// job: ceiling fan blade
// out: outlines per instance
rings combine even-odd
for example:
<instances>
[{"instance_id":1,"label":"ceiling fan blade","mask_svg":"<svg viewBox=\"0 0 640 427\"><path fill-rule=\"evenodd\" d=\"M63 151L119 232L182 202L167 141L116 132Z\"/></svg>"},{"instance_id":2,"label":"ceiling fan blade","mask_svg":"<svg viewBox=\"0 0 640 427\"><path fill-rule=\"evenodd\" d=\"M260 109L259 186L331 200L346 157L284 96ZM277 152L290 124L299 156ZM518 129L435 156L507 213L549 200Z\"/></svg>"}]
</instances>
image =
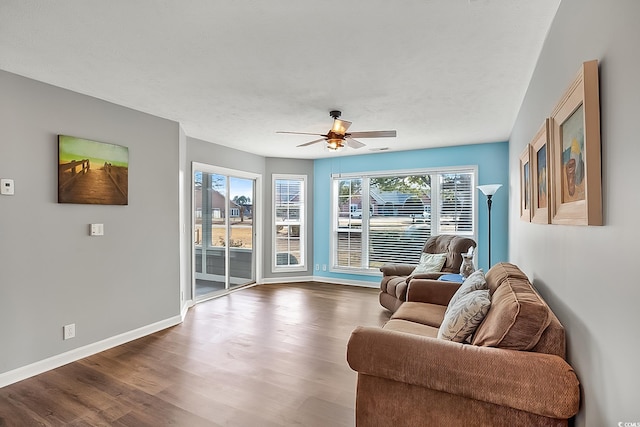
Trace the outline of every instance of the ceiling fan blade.
<instances>
[{"instance_id":1,"label":"ceiling fan blade","mask_svg":"<svg viewBox=\"0 0 640 427\"><path fill-rule=\"evenodd\" d=\"M296 146L298 147L302 147L311 145L319 142L324 141L327 139L325 138L321 138L316 140L315 140L302 144Z\"/></svg>"},{"instance_id":2,"label":"ceiling fan blade","mask_svg":"<svg viewBox=\"0 0 640 427\"><path fill-rule=\"evenodd\" d=\"M350 137L349 136L346 140L347 145L352 148L357 149L365 146L365 144L358 141Z\"/></svg>"},{"instance_id":3,"label":"ceiling fan blade","mask_svg":"<svg viewBox=\"0 0 640 427\"><path fill-rule=\"evenodd\" d=\"M391 130L387 131L374 131L354 132L347 135L348 137L363 138L369 138L392 137L396 137L396 130Z\"/></svg>"},{"instance_id":4,"label":"ceiling fan blade","mask_svg":"<svg viewBox=\"0 0 640 427\"><path fill-rule=\"evenodd\" d=\"M333 132L342 135L344 135L349 127L352 123L351 122L338 119L335 119L334 122L332 129Z\"/></svg>"},{"instance_id":5,"label":"ceiling fan blade","mask_svg":"<svg viewBox=\"0 0 640 427\"><path fill-rule=\"evenodd\" d=\"M327 135L316 133L299 132L281 131L276 131L276 133L285 134L295 134L308 135L312 135L325 136Z\"/></svg>"}]
</instances>

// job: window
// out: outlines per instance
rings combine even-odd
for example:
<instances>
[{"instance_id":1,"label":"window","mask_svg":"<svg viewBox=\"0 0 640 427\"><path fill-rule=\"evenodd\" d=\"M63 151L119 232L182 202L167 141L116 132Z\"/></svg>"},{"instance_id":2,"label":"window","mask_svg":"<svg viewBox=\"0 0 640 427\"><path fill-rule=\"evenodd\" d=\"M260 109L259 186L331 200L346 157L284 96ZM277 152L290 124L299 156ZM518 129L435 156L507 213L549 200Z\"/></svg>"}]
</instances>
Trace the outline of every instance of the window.
<instances>
[{"instance_id":1,"label":"window","mask_svg":"<svg viewBox=\"0 0 640 427\"><path fill-rule=\"evenodd\" d=\"M273 197L274 215L273 234L274 248L273 271L299 271L306 270L305 259L305 208L306 176L292 175L273 175Z\"/></svg>"},{"instance_id":2,"label":"window","mask_svg":"<svg viewBox=\"0 0 640 427\"><path fill-rule=\"evenodd\" d=\"M333 216L332 247L332 271L357 271L377 274L379 266L387 262L417 263L424 243L433 234L452 234L469 236L475 239L475 194L476 168L466 168L458 170L433 170L392 172L351 175L334 175L332 189Z\"/></svg>"}]
</instances>

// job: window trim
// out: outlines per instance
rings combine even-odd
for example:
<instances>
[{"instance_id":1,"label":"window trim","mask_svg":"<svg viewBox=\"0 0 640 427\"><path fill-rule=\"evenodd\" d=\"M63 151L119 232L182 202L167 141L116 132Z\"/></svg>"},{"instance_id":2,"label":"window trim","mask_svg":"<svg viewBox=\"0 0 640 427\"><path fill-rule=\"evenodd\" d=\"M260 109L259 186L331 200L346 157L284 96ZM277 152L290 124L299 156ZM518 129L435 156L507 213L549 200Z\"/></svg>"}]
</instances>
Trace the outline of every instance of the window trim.
<instances>
[{"instance_id":1,"label":"window trim","mask_svg":"<svg viewBox=\"0 0 640 427\"><path fill-rule=\"evenodd\" d=\"M275 273L294 272L307 271L307 233L308 189L307 185L309 177L305 174L272 174L272 192L271 196L272 208L272 219L271 223L272 237L272 247L271 272ZM292 225L300 225L300 257L299 264L292 266L277 265L277 221L276 180L297 180L302 181L301 186L303 196L303 200L301 204L301 214L299 220Z\"/></svg>"},{"instance_id":2,"label":"window trim","mask_svg":"<svg viewBox=\"0 0 640 427\"><path fill-rule=\"evenodd\" d=\"M382 276L378 268L354 267L338 266L337 235L338 231L337 222L338 211L337 182L341 179L349 179L358 178L362 179L362 192L363 210L361 230L363 242L368 242L362 245L362 260L368 260L369 224L370 182L372 178L392 176L423 175L430 175L438 180L438 191L433 192L433 178L431 195L432 205L431 212L432 236L440 233L440 205L439 176L448 174L471 173L472 177L471 193L472 201L472 233L458 234L478 241L478 197L476 189L478 182L478 165L469 165L467 166L439 167L432 168L370 171L331 174L330 195L331 217L330 232L330 260L329 271L333 273L343 273L376 276ZM365 215L365 204L367 211Z\"/></svg>"}]
</instances>

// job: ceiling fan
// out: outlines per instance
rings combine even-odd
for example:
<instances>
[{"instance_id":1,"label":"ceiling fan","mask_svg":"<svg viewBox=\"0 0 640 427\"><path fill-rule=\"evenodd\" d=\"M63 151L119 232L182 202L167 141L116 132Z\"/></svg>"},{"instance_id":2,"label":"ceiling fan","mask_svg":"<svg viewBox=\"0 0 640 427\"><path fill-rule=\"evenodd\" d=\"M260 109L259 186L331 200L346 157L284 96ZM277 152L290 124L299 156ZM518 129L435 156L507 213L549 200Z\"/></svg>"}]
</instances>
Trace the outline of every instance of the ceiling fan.
<instances>
[{"instance_id":1,"label":"ceiling fan","mask_svg":"<svg viewBox=\"0 0 640 427\"><path fill-rule=\"evenodd\" d=\"M299 132L292 132L280 131L275 133L299 134L308 135L317 135L323 137L297 146L302 147L325 141L327 142L327 149L336 151L346 146L356 149L366 145L353 138L369 138L392 137L396 137L396 130L380 131L346 132L352 123L344 120L340 120L341 111L333 110L328 113L334 120L331 130L326 134Z\"/></svg>"}]
</instances>

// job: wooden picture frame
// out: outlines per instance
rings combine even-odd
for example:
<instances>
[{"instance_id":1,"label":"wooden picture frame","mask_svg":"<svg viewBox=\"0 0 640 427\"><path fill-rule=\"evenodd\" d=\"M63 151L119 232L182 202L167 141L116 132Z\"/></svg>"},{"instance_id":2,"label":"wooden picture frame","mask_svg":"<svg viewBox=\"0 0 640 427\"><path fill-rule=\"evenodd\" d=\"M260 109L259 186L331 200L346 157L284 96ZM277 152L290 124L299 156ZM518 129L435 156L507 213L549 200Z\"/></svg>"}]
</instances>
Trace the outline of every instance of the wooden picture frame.
<instances>
[{"instance_id":1,"label":"wooden picture frame","mask_svg":"<svg viewBox=\"0 0 640 427\"><path fill-rule=\"evenodd\" d=\"M520 156L520 219L527 222L531 222L531 200L532 202L531 191L532 188L531 183L531 147L528 143L525 149Z\"/></svg>"},{"instance_id":2,"label":"wooden picture frame","mask_svg":"<svg viewBox=\"0 0 640 427\"><path fill-rule=\"evenodd\" d=\"M58 135L58 203L87 204L114 205L128 205L128 183L129 155L127 147L65 135Z\"/></svg>"},{"instance_id":3,"label":"wooden picture frame","mask_svg":"<svg viewBox=\"0 0 640 427\"><path fill-rule=\"evenodd\" d=\"M544 123L536 134L531 143L531 169L532 175L531 186L532 190L531 213L531 222L541 224L548 224L551 222L550 211L551 198L550 187L550 152L552 151L549 142L549 121L547 118Z\"/></svg>"},{"instance_id":4,"label":"wooden picture frame","mask_svg":"<svg viewBox=\"0 0 640 427\"><path fill-rule=\"evenodd\" d=\"M552 152L551 156L552 172L552 223L570 225L602 225L601 162L598 68L597 60L584 62L575 79L553 111L550 119Z\"/></svg>"}]
</instances>

